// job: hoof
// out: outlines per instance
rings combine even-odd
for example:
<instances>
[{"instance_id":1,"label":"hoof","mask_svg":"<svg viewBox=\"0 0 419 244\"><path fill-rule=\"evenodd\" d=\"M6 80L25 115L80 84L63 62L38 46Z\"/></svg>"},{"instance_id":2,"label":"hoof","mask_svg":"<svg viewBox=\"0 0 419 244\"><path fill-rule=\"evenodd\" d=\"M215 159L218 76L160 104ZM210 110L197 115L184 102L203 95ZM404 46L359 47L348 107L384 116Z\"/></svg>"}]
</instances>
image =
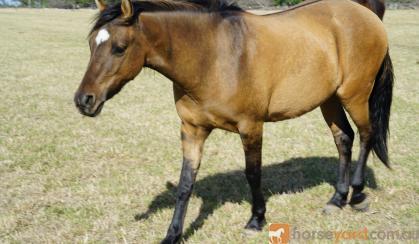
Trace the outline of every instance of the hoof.
<instances>
[{"instance_id":1,"label":"hoof","mask_svg":"<svg viewBox=\"0 0 419 244\"><path fill-rule=\"evenodd\" d=\"M369 205L370 205L369 201L364 193L360 193L353 196L350 202L350 206L355 210L363 212L365 212L369 210Z\"/></svg>"},{"instance_id":2,"label":"hoof","mask_svg":"<svg viewBox=\"0 0 419 244\"><path fill-rule=\"evenodd\" d=\"M245 228L246 230L257 231L261 231L265 223L265 218L252 217L246 225Z\"/></svg>"},{"instance_id":3,"label":"hoof","mask_svg":"<svg viewBox=\"0 0 419 244\"><path fill-rule=\"evenodd\" d=\"M330 215L338 212L342 210L341 208L333 204L327 204L323 209L322 213L325 215Z\"/></svg>"},{"instance_id":4,"label":"hoof","mask_svg":"<svg viewBox=\"0 0 419 244\"><path fill-rule=\"evenodd\" d=\"M367 212L369 209L369 207L370 203L368 199L364 199L362 202L358 203L350 204L353 209L357 211L363 212Z\"/></svg>"}]
</instances>

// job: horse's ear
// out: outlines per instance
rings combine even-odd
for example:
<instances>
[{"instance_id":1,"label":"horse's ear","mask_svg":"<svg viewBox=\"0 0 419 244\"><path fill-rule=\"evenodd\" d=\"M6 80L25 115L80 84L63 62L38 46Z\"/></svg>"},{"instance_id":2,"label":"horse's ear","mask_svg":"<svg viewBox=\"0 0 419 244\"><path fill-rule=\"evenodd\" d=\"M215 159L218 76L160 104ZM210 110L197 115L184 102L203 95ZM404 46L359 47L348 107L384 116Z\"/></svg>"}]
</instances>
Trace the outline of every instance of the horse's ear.
<instances>
[{"instance_id":1,"label":"horse's ear","mask_svg":"<svg viewBox=\"0 0 419 244\"><path fill-rule=\"evenodd\" d=\"M133 15L133 8L132 4L130 0L122 0L121 2L121 6L122 16L124 19L128 19L132 17Z\"/></svg>"},{"instance_id":2,"label":"horse's ear","mask_svg":"<svg viewBox=\"0 0 419 244\"><path fill-rule=\"evenodd\" d=\"M105 4L104 0L95 0L96 5L99 10L99 11L103 12L102 11L106 9L107 5Z\"/></svg>"}]
</instances>

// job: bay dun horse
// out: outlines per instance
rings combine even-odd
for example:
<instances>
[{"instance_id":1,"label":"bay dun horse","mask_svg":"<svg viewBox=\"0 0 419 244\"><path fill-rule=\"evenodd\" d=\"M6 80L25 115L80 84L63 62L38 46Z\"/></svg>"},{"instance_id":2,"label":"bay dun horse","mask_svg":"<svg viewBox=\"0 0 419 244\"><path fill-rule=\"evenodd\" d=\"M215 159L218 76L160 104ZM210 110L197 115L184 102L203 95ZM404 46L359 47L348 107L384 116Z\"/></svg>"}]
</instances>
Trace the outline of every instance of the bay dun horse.
<instances>
[{"instance_id":1,"label":"bay dun horse","mask_svg":"<svg viewBox=\"0 0 419 244\"><path fill-rule=\"evenodd\" d=\"M163 243L174 243L180 239L188 203L200 164L204 142L214 128L218 128L240 134L245 154L245 174L251 189L252 197L252 215L245 228L256 230L261 230L265 221L265 202L261 189L261 159L263 127L264 122L273 122L294 118L320 107L325 120L333 135L339 154L339 164L336 191L325 207L325 213L344 207L348 202L354 209L365 210L367 206L366 196L363 192L366 163L371 149L388 168L387 138L393 85L393 69L388 50L388 42L383 24L375 14L366 8L352 1L338 0L313 1L281 13L259 16L248 13L221 0L191 0L185 1L155 0L132 2L126 0L109 7L98 0L99 14L89 37L91 55L87 70L75 96L75 103L81 113L93 117L99 114L105 102L116 94L146 66L157 71L172 80L176 108L181 120L181 135L183 154L183 163L177 195L177 200L173 218ZM346 110L358 129L360 137L360 155L351 182L349 172L354 133L345 115ZM348 196L350 184L353 190L349 201Z\"/></svg>"}]
</instances>

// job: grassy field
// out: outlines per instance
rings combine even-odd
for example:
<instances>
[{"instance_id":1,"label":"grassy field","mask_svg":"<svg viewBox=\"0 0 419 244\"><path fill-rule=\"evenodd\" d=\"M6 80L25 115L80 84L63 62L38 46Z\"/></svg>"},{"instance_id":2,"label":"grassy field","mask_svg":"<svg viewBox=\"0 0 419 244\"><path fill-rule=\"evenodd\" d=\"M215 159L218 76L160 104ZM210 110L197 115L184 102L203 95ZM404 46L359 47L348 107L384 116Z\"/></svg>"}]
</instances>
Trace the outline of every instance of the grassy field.
<instances>
[{"instance_id":1,"label":"grassy field","mask_svg":"<svg viewBox=\"0 0 419 244\"><path fill-rule=\"evenodd\" d=\"M107 103L101 115L95 119L82 117L73 106L73 96L87 65L89 54L86 38L94 11L34 10L0 9L0 243L117 242L140 243L156 243L165 235L174 207L174 193L181 165L179 122L173 103L171 82L151 70L145 70L117 96ZM322 216L321 209L332 195L337 165L337 152L331 135L318 109L298 119L265 126L263 183L267 200L267 222L289 223L300 230L357 230L366 227L370 230L419 230L418 142L419 134L419 10L388 11L385 20L389 35L396 74L394 105L391 121L390 154L394 170L389 172L376 158L371 157L369 161L367 192L371 201L370 212L358 213L347 208L333 216ZM217 130L207 141L202 165L186 219L184 239L188 243L268 243L267 230L252 236L245 235L242 228L250 216L249 192L244 175L244 159L239 136ZM356 142L354 156L359 151Z\"/></svg>"}]
</instances>

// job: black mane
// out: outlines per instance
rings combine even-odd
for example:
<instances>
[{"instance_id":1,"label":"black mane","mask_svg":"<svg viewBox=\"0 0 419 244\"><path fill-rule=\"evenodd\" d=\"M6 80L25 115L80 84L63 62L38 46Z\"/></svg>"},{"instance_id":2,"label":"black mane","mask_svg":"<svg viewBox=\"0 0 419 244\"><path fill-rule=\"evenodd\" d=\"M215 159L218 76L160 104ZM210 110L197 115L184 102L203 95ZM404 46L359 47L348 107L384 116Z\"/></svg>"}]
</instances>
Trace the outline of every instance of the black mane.
<instances>
[{"instance_id":1,"label":"black mane","mask_svg":"<svg viewBox=\"0 0 419 244\"><path fill-rule=\"evenodd\" d=\"M229 2L228 0L143 0L138 1L132 1L133 11L133 16L130 21L136 20L141 12L173 11L208 12L206 13L217 12L240 11L244 11L233 2ZM95 23L91 31L92 32L99 29L104 25L117 18L122 15L121 7L121 3L120 2L108 7L103 11L98 14L95 19Z\"/></svg>"}]
</instances>

